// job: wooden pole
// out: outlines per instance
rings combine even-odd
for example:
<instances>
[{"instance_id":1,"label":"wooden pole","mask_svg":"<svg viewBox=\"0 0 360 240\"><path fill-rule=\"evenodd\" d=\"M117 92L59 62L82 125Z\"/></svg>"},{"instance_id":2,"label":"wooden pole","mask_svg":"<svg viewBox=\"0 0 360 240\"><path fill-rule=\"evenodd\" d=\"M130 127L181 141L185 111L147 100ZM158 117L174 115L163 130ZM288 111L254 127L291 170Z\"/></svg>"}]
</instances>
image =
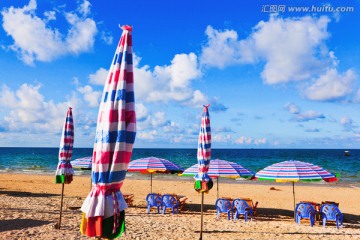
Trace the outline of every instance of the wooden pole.
<instances>
[{"instance_id":1,"label":"wooden pole","mask_svg":"<svg viewBox=\"0 0 360 240\"><path fill-rule=\"evenodd\" d=\"M57 228L58 229L62 228L61 227L62 210L63 204L64 187L64 183L62 183L62 188L61 199L60 214L58 223Z\"/></svg>"},{"instance_id":2,"label":"wooden pole","mask_svg":"<svg viewBox=\"0 0 360 240\"><path fill-rule=\"evenodd\" d=\"M292 182L293 186L293 197L294 209L293 207L294 211L294 220L296 215L295 210L295 194L294 185L294 181Z\"/></svg>"},{"instance_id":3,"label":"wooden pole","mask_svg":"<svg viewBox=\"0 0 360 240\"><path fill-rule=\"evenodd\" d=\"M203 210L204 196L204 192L202 192L201 208L201 223L200 236L199 240L202 240L203 224Z\"/></svg>"},{"instance_id":4,"label":"wooden pole","mask_svg":"<svg viewBox=\"0 0 360 240\"><path fill-rule=\"evenodd\" d=\"M149 193L152 193L152 173L150 173L151 177L151 184L150 182L151 192Z\"/></svg>"},{"instance_id":5,"label":"wooden pole","mask_svg":"<svg viewBox=\"0 0 360 240\"><path fill-rule=\"evenodd\" d=\"M217 179L217 200L219 197L219 176Z\"/></svg>"}]
</instances>

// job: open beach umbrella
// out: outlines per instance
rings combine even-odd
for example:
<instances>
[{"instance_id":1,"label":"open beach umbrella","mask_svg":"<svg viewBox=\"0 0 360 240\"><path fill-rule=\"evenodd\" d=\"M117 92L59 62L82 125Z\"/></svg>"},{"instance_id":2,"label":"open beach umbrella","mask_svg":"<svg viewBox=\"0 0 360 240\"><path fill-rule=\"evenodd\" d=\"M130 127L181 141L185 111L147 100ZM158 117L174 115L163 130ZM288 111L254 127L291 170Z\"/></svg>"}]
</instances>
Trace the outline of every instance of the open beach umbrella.
<instances>
[{"instance_id":1,"label":"open beach umbrella","mask_svg":"<svg viewBox=\"0 0 360 240\"><path fill-rule=\"evenodd\" d=\"M200 240L202 239L203 225L203 213L204 193L208 193L208 191L212 188L213 184L212 180L207 173L208 173L211 155L211 133L209 112L208 109L209 105L204 106L201 121L201 123L198 141L197 159L198 161L198 171L194 178L195 180L194 189L202 195L201 200L201 221Z\"/></svg>"},{"instance_id":2,"label":"open beach umbrella","mask_svg":"<svg viewBox=\"0 0 360 240\"><path fill-rule=\"evenodd\" d=\"M139 172L143 174L150 174L150 180L151 178L150 185L151 191L150 191L152 194L152 174L155 173L171 173L171 174L183 172L184 170L182 167L168 160L160 158L154 157L149 157L145 158L141 158L130 162L128 168L128 172Z\"/></svg>"},{"instance_id":3,"label":"open beach umbrella","mask_svg":"<svg viewBox=\"0 0 360 240\"><path fill-rule=\"evenodd\" d=\"M72 161L71 162L72 167L75 169L87 170L91 170L92 168L92 156L88 156L88 157L79 158L75 159Z\"/></svg>"},{"instance_id":4,"label":"open beach umbrella","mask_svg":"<svg viewBox=\"0 0 360 240\"><path fill-rule=\"evenodd\" d=\"M58 223L56 226L57 230L61 228L61 221L63 201L64 189L64 184L69 184L72 182L74 173L72 166L70 162L72 155L74 136L74 128L72 112L72 108L69 106L66 117L62 132L59 151L59 161L55 175L56 175L55 182L58 184L62 184L61 202L60 211L60 215Z\"/></svg>"},{"instance_id":5,"label":"open beach umbrella","mask_svg":"<svg viewBox=\"0 0 360 240\"><path fill-rule=\"evenodd\" d=\"M321 181L330 182L334 182L338 180L336 176L319 166L310 163L294 160L288 160L268 166L261 170L255 174L255 178L258 180L272 181L279 182L292 182L293 188L294 210L295 208L295 193L294 182L316 182Z\"/></svg>"},{"instance_id":6,"label":"open beach umbrella","mask_svg":"<svg viewBox=\"0 0 360 240\"><path fill-rule=\"evenodd\" d=\"M210 160L209 168L207 173L210 177L211 178L216 178L217 180L217 198L219 198L219 189L218 187L219 177L226 178L240 178L251 179L254 175L255 173L243 167L243 166L236 163L224 160L216 159L212 159L214 160ZM197 174L198 170L198 164L196 164L186 169L185 169L181 176L194 176Z\"/></svg>"},{"instance_id":7,"label":"open beach umbrella","mask_svg":"<svg viewBox=\"0 0 360 240\"><path fill-rule=\"evenodd\" d=\"M92 161L92 188L81 208L83 216L80 228L81 232L89 237L118 238L125 229L125 210L127 205L120 190L123 184L131 157L136 133L136 119L135 108L134 85L132 53L132 27L128 26L122 26L123 33L118 44L107 78L105 82L104 89L99 109L93 154Z\"/></svg>"}]
</instances>

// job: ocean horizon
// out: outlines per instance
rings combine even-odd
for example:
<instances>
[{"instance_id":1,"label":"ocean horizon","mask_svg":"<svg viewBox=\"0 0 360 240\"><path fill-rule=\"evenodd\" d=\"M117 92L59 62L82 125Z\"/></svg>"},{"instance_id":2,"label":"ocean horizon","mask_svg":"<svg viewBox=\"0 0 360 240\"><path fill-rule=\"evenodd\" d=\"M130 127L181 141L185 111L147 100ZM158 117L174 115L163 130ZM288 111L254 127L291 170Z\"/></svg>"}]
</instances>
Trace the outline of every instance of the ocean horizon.
<instances>
[{"instance_id":1,"label":"ocean horizon","mask_svg":"<svg viewBox=\"0 0 360 240\"><path fill-rule=\"evenodd\" d=\"M279 162L289 160L297 160L312 163L318 165L334 174L340 174L339 183L360 183L360 149L259 149L255 148L243 149L215 149L212 149L212 159L220 159L235 162L252 171L256 172L269 165ZM0 172L13 172L35 174L48 174L55 172L58 162L58 154L59 148L51 147L46 148L38 147L0 147ZM134 148L131 160L152 156L167 159L181 166L185 169L197 163L197 149L183 148ZM74 148L72 160L92 155L92 148ZM77 171L76 174L89 174L91 171ZM343 155L345 150L350 151L350 156Z\"/></svg>"}]
</instances>

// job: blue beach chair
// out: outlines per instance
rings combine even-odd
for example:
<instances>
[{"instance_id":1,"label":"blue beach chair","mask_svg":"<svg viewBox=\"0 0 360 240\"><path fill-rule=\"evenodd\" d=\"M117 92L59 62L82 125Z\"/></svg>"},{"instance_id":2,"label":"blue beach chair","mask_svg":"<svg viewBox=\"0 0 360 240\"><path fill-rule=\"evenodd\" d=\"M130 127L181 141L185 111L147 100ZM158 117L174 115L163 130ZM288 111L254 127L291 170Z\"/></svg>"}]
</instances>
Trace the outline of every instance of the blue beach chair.
<instances>
[{"instance_id":1,"label":"blue beach chair","mask_svg":"<svg viewBox=\"0 0 360 240\"><path fill-rule=\"evenodd\" d=\"M160 213L160 209L162 205L162 199L160 195L155 193L151 193L146 196L147 205L147 213L150 213L150 211L152 207L156 207L157 208L157 212Z\"/></svg>"},{"instance_id":2,"label":"blue beach chair","mask_svg":"<svg viewBox=\"0 0 360 240\"><path fill-rule=\"evenodd\" d=\"M238 219L240 215L244 215L244 220L246 223L249 215L251 220L252 220L254 213L252 206L249 206L249 205L245 200L241 199L234 199L233 203L233 207L235 211L234 220L235 221Z\"/></svg>"},{"instance_id":3,"label":"blue beach chair","mask_svg":"<svg viewBox=\"0 0 360 240\"><path fill-rule=\"evenodd\" d=\"M312 227L315 223L315 217L316 213L315 209L312 204L306 203L299 203L296 205L295 212L295 219L296 223L300 225L301 218L302 219L308 219L310 220L310 224Z\"/></svg>"},{"instance_id":4,"label":"blue beach chair","mask_svg":"<svg viewBox=\"0 0 360 240\"><path fill-rule=\"evenodd\" d=\"M325 227L327 221L334 221L336 222L336 226L339 230L339 227L343 225L343 215L337 206L333 204L323 204L320 209L321 215L322 215L323 227Z\"/></svg>"},{"instance_id":5,"label":"blue beach chair","mask_svg":"<svg viewBox=\"0 0 360 240\"><path fill-rule=\"evenodd\" d=\"M221 213L227 213L228 217L228 220L230 220L230 215L232 215L232 205L230 201L231 200L220 198L218 199L217 199L215 204L216 208L216 219L219 219Z\"/></svg>"},{"instance_id":6,"label":"blue beach chair","mask_svg":"<svg viewBox=\"0 0 360 240\"><path fill-rule=\"evenodd\" d=\"M162 197L162 214L165 214L167 208L171 209L172 213L172 214L177 213L179 213L180 203L176 198L174 195L168 194L164 194Z\"/></svg>"}]
</instances>

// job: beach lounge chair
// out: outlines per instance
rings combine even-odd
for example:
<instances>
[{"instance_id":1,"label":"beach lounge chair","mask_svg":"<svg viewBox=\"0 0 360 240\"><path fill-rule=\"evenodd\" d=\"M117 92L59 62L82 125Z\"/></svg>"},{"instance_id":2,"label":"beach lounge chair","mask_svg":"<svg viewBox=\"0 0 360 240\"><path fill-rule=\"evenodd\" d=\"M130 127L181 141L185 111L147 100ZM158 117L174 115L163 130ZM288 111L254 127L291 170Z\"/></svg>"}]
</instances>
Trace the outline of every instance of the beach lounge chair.
<instances>
[{"instance_id":1,"label":"beach lounge chair","mask_svg":"<svg viewBox=\"0 0 360 240\"><path fill-rule=\"evenodd\" d=\"M316 212L314 207L312 204L308 203L301 202L296 205L295 212L295 222L300 225L301 218L302 219L309 219L310 221L310 225L313 226L315 222L315 218Z\"/></svg>"},{"instance_id":2,"label":"beach lounge chair","mask_svg":"<svg viewBox=\"0 0 360 240\"><path fill-rule=\"evenodd\" d=\"M322 215L323 227L325 227L327 221L336 221L336 226L339 230L339 227L343 225L343 215L339 209L335 204L323 204L320 209L320 211Z\"/></svg>"},{"instance_id":3,"label":"beach lounge chair","mask_svg":"<svg viewBox=\"0 0 360 240\"><path fill-rule=\"evenodd\" d=\"M244 215L244 220L246 223L249 215L251 220L252 220L254 213L253 207L249 205L247 201L243 199L234 199L233 204L233 209L235 210L234 221L236 221L239 217L240 215Z\"/></svg>"},{"instance_id":4,"label":"beach lounge chair","mask_svg":"<svg viewBox=\"0 0 360 240\"><path fill-rule=\"evenodd\" d=\"M146 196L147 206L147 213L150 213L150 211L152 207L156 207L157 208L157 212L160 213L160 209L162 205L162 199L160 195L155 193L151 193Z\"/></svg>"},{"instance_id":5,"label":"beach lounge chair","mask_svg":"<svg viewBox=\"0 0 360 240\"><path fill-rule=\"evenodd\" d=\"M230 215L232 215L232 205L230 201L231 200L220 198L218 199L217 199L215 204L216 208L216 219L219 219L221 213L227 213L228 217L228 220L230 220Z\"/></svg>"},{"instance_id":6,"label":"beach lounge chair","mask_svg":"<svg viewBox=\"0 0 360 240\"><path fill-rule=\"evenodd\" d=\"M178 199L174 195L170 194L164 194L162 197L162 214L165 214L166 210L167 209L171 209L172 214L177 213L179 213L180 205L180 203Z\"/></svg>"}]
</instances>

